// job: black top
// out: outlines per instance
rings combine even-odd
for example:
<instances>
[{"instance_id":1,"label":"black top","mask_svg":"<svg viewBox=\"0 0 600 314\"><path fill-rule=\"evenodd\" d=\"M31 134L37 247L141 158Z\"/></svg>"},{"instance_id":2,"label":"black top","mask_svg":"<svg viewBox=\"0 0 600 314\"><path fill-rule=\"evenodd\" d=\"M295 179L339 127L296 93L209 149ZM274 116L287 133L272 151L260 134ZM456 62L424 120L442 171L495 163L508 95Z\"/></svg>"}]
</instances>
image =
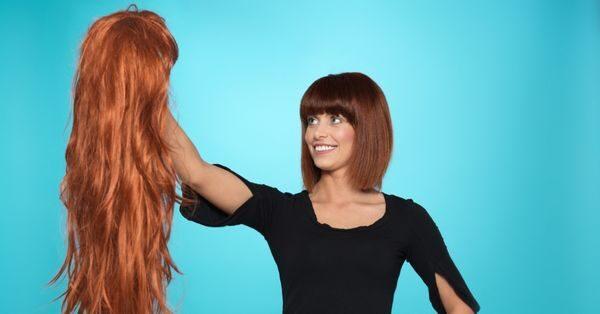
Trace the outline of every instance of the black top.
<instances>
[{"instance_id":1,"label":"black top","mask_svg":"<svg viewBox=\"0 0 600 314\"><path fill-rule=\"evenodd\" d=\"M180 206L180 212L186 219L208 226L214 227L244 224L260 232L267 241L279 271L282 289L284 314L301 313L345 313L390 313L395 290L401 267L406 259L428 287L430 303L438 313L446 313L440 298L434 276L436 272L447 280L459 297L476 312L481 309L452 260L439 230L426 210L411 199L406 199L390 194L383 193L386 204L386 210L382 218L370 225L346 229L336 228L318 221L306 189L296 194L280 191L274 187L249 181L227 167L219 164L213 164L232 173L242 180L252 192L253 196L244 203L230 216L183 183L182 190L183 195L196 200L195 206Z\"/></svg>"}]
</instances>

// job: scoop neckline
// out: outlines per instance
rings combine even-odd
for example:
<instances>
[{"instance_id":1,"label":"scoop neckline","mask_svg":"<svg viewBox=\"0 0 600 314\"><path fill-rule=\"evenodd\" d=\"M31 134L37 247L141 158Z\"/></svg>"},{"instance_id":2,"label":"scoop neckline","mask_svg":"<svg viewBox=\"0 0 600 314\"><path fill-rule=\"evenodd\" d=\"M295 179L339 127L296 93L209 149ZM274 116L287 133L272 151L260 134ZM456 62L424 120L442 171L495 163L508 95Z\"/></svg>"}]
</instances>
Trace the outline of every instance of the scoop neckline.
<instances>
[{"instance_id":1,"label":"scoop neckline","mask_svg":"<svg viewBox=\"0 0 600 314\"><path fill-rule=\"evenodd\" d=\"M385 193L380 191L384 197L385 207L384 215L374 222L369 225L366 225L349 228L339 228L335 227L323 222L319 222L315 212L313 204L306 189L303 189L301 193L304 200L306 204L307 213L311 221L311 223L321 229L340 233L349 233L365 231L372 230L377 228L383 225L387 220L390 215L390 204L391 202L388 195Z\"/></svg>"}]
</instances>

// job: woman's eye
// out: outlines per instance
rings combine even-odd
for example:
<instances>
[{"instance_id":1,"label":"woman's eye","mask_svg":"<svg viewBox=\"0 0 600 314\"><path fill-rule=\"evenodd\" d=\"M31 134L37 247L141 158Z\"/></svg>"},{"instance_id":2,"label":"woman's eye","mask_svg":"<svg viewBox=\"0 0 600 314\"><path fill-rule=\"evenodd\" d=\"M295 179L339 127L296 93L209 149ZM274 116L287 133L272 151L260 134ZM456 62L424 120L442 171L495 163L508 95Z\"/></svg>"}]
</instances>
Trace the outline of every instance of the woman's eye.
<instances>
[{"instance_id":1,"label":"woman's eye","mask_svg":"<svg viewBox=\"0 0 600 314\"><path fill-rule=\"evenodd\" d=\"M334 121L336 119L340 121L341 124L342 120L341 116L337 115L338 116L332 116L332 121ZM310 125L313 119L314 120L318 120L313 117L308 117L307 119L307 123Z\"/></svg>"}]
</instances>

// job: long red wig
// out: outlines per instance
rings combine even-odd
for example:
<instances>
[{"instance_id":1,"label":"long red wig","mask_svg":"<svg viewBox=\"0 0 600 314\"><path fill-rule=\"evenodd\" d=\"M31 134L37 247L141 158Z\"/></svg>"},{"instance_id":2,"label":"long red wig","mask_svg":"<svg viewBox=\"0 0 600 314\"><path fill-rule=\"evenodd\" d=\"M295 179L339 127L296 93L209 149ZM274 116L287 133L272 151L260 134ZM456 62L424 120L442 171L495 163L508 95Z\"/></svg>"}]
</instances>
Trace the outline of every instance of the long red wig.
<instances>
[{"instance_id":1,"label":"long red wig","mask_svg":"<svg viewBox=\"0 0 600 314\"><path fill-rule=\"evenodd\" d=\"M63 296L62 313L172 313L166 302L166 288L172 277L171 268L182 274L172 260L167 245L170 236L174 204L183 198L175 192L177 183L181 183L175 171L163 133L165 126L165 115L169 113L169 80L170 72L178 57L177 43L167 28L164 19L151 11L126 10L101 17L90 26L82 43L73 85L73 124L66 151L66 173L60 186L60 198L67 210L66 236L68 240L66 258L50 285L65 273L68 278L68 288L57 299Z\"/></svg>"}]
</instances>

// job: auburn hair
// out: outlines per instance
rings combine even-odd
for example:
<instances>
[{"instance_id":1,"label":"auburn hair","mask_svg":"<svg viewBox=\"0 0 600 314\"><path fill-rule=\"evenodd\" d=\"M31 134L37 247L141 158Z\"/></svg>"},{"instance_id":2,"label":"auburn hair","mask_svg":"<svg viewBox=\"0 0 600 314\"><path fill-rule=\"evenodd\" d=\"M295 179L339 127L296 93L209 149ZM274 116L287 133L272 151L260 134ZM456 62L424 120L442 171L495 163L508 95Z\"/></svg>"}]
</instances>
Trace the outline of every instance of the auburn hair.
<instances>
[{"instance_id":1,"label":"auburn hair","mask_svg":"<svg viewBox=\"0 0 600 314\"><path fill-rule=\"evenodd\" d=\"M53 283L65 273L68 278L68 288L57 299L63 296L62 313L96 313L172 313L167 306L166 288L172 277L171 268L181 274L170 255L167 244L170 236L174 203L183 199L176 192L177 183L181 183L168 152L169 148L162 134L169 108L169 80L170 72L178 57L178 47L163 18L153 12L130 7L125 10L101 17L90 26L81 45L73 85L72 129L66 150L66 173L60 185L60 198L67 210L66 235L68 239L66 257L59 271L49 283Z\"/></svg>"},{"instance_id":2,"label":"auburn hair","mask_svg":"<svg viewBox=\"0 0 600 314\"><path fill-rule=\"evenodd\" d=\"M364 191L373 189L381 191L382 181L391 158L393 147L393 130L387 101L382 90L371 78L364 74L356 72L346 72L348 73L332 74L320 78L311 84L302 97L300 108L300 116L302 128L301 141L302 145L301 154L301 168L304 187L310 192L319 180L322 172L314 163L304 138L308 122L308 116L326 113L333 115L341 114L347 119L354 129L355 135L348 174L350 183L353 187Z\"/></svg>"}]
</instances>

